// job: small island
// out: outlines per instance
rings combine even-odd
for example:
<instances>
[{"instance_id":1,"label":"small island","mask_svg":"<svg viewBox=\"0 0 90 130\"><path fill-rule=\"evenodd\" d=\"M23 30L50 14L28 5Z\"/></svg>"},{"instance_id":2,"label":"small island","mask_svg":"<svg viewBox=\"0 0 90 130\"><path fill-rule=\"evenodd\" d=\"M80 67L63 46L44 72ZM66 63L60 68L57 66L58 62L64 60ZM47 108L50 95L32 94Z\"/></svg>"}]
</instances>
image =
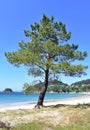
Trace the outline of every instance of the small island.
<instances>
[{"instance_id":1,"label":"small island","mask_svg":"<svg viewBox=\"0 0 90 130\"><path fill-rule=\"evenodd\" d=\"M7 93L12 93L13 92L11 88L4 88L6 89L2 92Z\"/></svg>"}]
</instances>

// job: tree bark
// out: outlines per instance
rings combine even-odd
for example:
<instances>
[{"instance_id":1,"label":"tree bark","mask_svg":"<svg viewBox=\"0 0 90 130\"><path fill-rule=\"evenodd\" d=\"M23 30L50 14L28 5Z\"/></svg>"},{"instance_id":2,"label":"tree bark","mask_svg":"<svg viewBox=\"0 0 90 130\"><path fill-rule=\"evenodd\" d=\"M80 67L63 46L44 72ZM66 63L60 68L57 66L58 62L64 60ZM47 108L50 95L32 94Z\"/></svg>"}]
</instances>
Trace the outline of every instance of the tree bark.
<instances>
[{"instance_id":1,"label":"tree bark","mask_svg":"<svg viewBox=\"0 0 90 130\"><path fill-rule=\"evenodd\" d=\"M37 106L36 104L35 108L41 108L43 105L44 98L47 90L48 84L48 78L49 74L49 70L48 68L45 72L45 79L44 86L41 91L38 99Z\"/></svg>"}]
</instances>

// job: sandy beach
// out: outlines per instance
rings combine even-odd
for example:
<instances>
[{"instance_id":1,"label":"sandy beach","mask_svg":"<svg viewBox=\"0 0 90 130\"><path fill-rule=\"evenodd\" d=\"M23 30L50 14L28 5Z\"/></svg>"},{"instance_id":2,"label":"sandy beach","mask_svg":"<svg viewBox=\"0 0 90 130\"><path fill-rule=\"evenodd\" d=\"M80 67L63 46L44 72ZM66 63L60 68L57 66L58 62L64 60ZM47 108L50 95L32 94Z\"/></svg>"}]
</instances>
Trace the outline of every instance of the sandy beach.
<instances>
[{"instance_id":1,"label":"sandy beach","mask_svg":"<svg viewBox=\"0 0 90 130\"><path fill-rule=\"evenodd\" d=\"M90 93L89 93L86 95L81 97L77 97L65 99L61 99L49 101L44 101L44 106L49 106L61 104L70 105L84 104L90 103ZM12 106L8 105L10 106L0 107L0 112L3 112L8 110L12 110L25 109L33 109L35 107L36 103L30 103L32 104L28 103L27 104L21 105L13 105L15 106L11 105Z\"/></svg>"}]
</instances>

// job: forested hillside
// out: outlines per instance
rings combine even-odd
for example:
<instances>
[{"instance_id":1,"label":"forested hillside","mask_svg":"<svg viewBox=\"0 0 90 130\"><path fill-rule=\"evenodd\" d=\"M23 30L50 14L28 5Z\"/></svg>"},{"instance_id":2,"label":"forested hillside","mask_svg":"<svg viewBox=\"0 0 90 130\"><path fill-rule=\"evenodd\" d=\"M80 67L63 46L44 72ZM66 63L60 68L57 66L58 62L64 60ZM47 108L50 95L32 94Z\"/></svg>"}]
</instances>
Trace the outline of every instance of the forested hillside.
<instances>
[{"instance_id":1,"label":"forested hillside","mask_svg":"<svg viewBox=\"0 0 90 130\"><path fill-rule=\"evenodd\" d=\"M68 84L64 83L61 81L55 80L51 80L50 82L49 80L47 92L66 92L68 87ZM43 86L44 86L44 82L40 82L34 85L31 85L27 83L24 84L23 88L23 92L27 94L30 93L36 92L40 92Z\"/></svg>"},{"instance_id":2,"label":"forested hillside","mask_svg":"<svg viewBox=\"0 0 90 130\"><path fill-rule=\"evenodd\" d=\"M86 80L79 81L72 84L71 84L70 88L72 91L81 92L90 92L90 79L86 79Z\"/></svg>"},{"instance_id":3,"label":"forested hillside","mask_svg":"<svg viewBox=\"0 0 90 130\"><path fill-rule=\"evenodd\" d=\"M58 93L60 92L63 93L61 92L65 93L69 92L67 93L72 92L87 92L85 91L89 92L90 90L90 79L86 79L88 80L84 80L76 82L70 85L67 84L62 82L62 81L57 80L53 80L49 81L48 85L47 92L57 92ZM27 83L25 83L23 87L23 91L25 94L32 93L40 92L43 86L44 86L44 82L39 82L39 83L32 85L31 85Z\"/></svg>"},{"instance_id":4,"label":"forested hillside","mask_svg":"<svg viewBox=\"0 0 90 130\"><path fill-rule=\"evenodd\" d=\"M79 81L72 84L70 85L86 85L90 84L90 79L86 79L86 80Z\"/></svg>"}]
</instances>

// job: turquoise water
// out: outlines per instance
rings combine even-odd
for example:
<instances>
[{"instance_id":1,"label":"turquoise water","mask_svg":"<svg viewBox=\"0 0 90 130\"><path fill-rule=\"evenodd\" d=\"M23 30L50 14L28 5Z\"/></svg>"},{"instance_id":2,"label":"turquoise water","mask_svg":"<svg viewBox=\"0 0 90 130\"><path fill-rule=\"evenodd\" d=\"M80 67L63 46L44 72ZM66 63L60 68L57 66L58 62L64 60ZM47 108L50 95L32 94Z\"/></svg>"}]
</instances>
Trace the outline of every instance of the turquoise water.
<instances>
[{"instance_id":1,"label":"turquoise water","mask_svg":"<svg viewBox=\"0 0 90 130\"><path fill-rule=\"evenodd\" d=\"M32 103L37 101L39 96L39 93L35 94L30 94L26 95L20 92L16 92L12 93L0 93L0 106L10 104L14 105L15 104L20 104L21 103L22 104L27 102ZM46 93L45 100L52 100L61 99L70 98L83 96L86 94L79 94L75 93L71 94L57 93Z\"/></svg>"}]
</instances>

